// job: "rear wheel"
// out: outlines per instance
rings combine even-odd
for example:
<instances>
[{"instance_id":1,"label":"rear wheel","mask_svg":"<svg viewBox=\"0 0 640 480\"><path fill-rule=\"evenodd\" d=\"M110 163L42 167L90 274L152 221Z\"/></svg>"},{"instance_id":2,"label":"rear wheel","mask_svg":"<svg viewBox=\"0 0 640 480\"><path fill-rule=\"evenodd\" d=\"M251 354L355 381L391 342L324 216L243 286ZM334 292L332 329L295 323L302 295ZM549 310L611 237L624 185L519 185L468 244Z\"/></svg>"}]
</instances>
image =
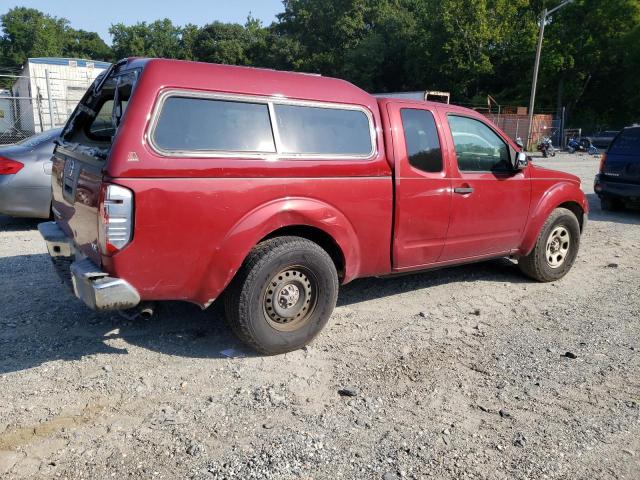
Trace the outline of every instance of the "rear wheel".
<instances>
[{"instance_id":1,"label":"rear wheel","mask_svg":"<svg viewBox=\"0 0 640 480\"><path fill-rule=\"evenodd\" d=\"M580 239L580 228L577 218L569 209L557 208L551 214L543 226L533 250L526 256L520 258L518 262L519 268L525 275L542 282L548 282L560 279L571 269L577 255Z\"/></svg>"},{"instance_id":2,"label":"rear wheel","mask_svg":"<svg viewBox=\"0 0 640 480\"><path fill-rule=\"evenodd\" d=\"M298 349L309 343L326 324L336 304L338 289L338 279L335 266L330 256L319 245L301 237L279 237L262 242L252 251L235 277L225 297L226 317L235 333L245 342L261 353L270 354L284 353Z\"/></svg>"}]
</instances>

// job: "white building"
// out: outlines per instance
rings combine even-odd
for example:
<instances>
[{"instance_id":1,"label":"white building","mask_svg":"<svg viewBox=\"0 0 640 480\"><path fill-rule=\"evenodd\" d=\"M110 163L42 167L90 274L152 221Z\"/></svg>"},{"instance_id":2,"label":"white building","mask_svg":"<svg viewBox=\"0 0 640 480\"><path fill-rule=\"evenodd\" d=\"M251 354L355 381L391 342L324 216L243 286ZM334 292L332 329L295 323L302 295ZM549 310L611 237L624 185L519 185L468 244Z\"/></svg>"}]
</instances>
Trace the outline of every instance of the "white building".
<instances>
[{"instance_id":1,"label":"white building","mask_svg":"<svg viewBox=\"0 0 640 480\"><path fill-rule=\"evenodd\" d=\"M13 110L13 103L10 90L0 89L0 136L5 132L10 130L14 123Z\"/></svg>"},{"instance_id":2,"label":"white building","mask_svg":"<svg viewBox=\"0 0 640 480\"><path fill-rule=\"evenodd\" d=\"M12 88L12 94L15 101L15 125L18 130L38 133L64 124L87 89L98 75L109 67L110 63L80 59L57 58L29 58L23 67L22 73Z\"/></svg>"}]
</instances>

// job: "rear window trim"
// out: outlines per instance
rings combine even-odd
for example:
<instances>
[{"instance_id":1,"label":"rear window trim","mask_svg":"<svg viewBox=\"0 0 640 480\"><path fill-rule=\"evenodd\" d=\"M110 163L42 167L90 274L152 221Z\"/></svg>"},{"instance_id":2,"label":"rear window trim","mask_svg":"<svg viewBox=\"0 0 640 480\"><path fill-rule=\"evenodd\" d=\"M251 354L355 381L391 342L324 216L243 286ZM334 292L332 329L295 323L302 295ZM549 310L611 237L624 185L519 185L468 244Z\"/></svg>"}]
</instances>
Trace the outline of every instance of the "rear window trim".
<instances>
[{"instance_id":1,"label":"rear window trim","mask_svg":"<svg viewBox=\"0 0 640 480\"><path fill-rule=\"evenodd\" d=\"M277 96L266 96L209 92L196 90L169 88L161 91L156 100L145 136L148 144L155 153L163 157L196 158L221 158L260 159L273 161L282 160L348 160L369 161L375 159L378 153L377 144L377 135L373 116L370 110L361 105L293 99ZM219 150L183 150L165 149L159 146L154 140L155 132L165 101L171 97L194 98L198 99L242 102L267 105L275 146L277 152L254 152ZM362 155L348 154L306 154L284 153L275 111L275 105L288 105L356 111L362 112L367 118L371 144L371 151Z\"/></svg>"}]
</instances>

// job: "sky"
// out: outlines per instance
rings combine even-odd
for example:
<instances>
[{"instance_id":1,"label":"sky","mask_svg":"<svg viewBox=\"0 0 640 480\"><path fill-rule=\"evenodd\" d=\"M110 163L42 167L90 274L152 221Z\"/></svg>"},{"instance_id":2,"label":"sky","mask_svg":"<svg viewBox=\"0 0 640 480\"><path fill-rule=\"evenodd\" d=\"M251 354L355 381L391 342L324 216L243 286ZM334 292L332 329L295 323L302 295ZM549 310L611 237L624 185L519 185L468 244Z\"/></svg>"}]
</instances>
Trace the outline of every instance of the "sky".
<instances>
[{"instance_id":1,"label":"sky","mask_svg":"<svg viewBox=\"0 0 640 480\"><path fill-rule=\"evenodd\" d=\"M110 25L116 23L134 24L140 21L150 22L158 19L169 18L176 26L191 23L201 26L214 21L244 23L249 13L254 17L260 19L266 26L275 20L275 15L283 11L282 0L115 0L102 0L93 2L88 0L1 0L0 14L16 6L35 8L50 15L68 19L73 28L97 32L110 45L112 40L108 32Z\"/></svg>"}]
</instances>

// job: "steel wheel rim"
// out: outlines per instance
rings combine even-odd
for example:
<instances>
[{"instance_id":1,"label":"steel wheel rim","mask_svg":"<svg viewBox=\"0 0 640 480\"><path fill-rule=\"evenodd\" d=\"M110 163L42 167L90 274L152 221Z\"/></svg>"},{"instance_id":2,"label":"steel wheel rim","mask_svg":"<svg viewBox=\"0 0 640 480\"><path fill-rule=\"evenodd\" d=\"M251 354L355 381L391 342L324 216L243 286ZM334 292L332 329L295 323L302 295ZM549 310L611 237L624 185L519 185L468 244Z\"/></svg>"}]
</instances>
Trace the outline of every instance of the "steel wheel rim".
<instances>
[{"instance_id":1,"label":"steel wheel rim","mask_svg":"<svg viewBox=\"0 0 640 480\"><path fill-rule=\"evenodd\" d=\"M545 258L548 265L552 268L560 268L565 262L570 249L571 237L568 229L562 225L557 225L552 231L547 240L545 252Z\"/></svg>"},{"instance_id":2,"label":"steel wheel rim","mask_svg":"<svg viewBox=\"0 0 640 480\"><path fill-rule=\"evenodd\" d=\"M294 331L308 322L315 309L317 301L317 281L312 272L304 267L295 265L282 270L271 278L264 289L263 298L263 308L266 320L271 327L279 331Z\"/></svg>"}]
</instances>

